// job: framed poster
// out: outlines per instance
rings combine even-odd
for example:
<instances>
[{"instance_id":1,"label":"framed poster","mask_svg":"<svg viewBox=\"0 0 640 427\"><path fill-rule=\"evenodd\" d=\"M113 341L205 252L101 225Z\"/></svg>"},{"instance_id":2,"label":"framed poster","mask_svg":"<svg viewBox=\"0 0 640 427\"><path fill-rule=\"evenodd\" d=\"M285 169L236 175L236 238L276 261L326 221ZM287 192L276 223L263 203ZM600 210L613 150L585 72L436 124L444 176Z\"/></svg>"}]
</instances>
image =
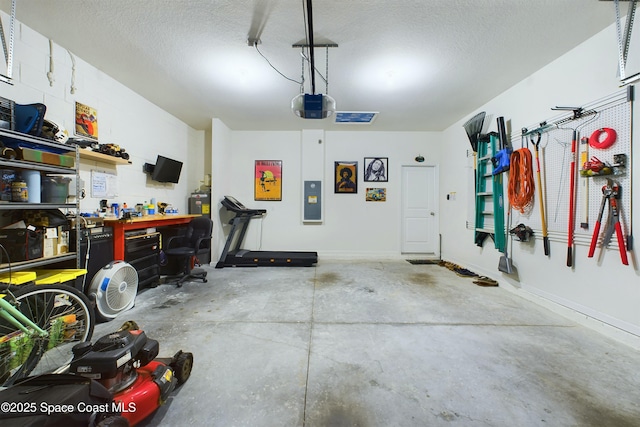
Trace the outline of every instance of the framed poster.
<instances>
[{"instance_id":1,"label":"framed poster","mask_svg":"<svg viewBox=\"0 0 640 427\"><path fill-rule=\"evenodd\" d=\"M335 188L335 193L349 193L353 194L357 193L357 162L348 162L336 161L334 164Z\"/></svg>"},{"instance_id":2,"label":"framed poster","mask_svg":"<svg viewBox=\"0 0 640 427\"><path fill-rule=\"evenodd\" d=\"M89 106L76 102L75 105L75 135L86 137L96 140L98 139L98 130L97 111Z\"/></svg>"},{"instance_id":3,"label":"framed poster","mask_svg":"<svg viewBox=\"0 0 640 427\"><path fill-rule=\"evenodd\" d=\"M364 174L364 182L388 182L388 158L384 157L365 157L364 160L365 173Z\"/></svg>"},{"instance_id":4,"label":"framed poster","mask_svg":"<svg viewBox=\"0 0 640 427\"><path fill-rule=\"evenodd\" d=\"M376 202L386 202L386 188L367 188L366 191L366 201L369 202L369 201Z\"/></svg>"},{"instance_id":5,"label":"framed poster","mask_svg":"<svg viewBox=\"0 0 640 427\"><path fill-rule=\"evenodd\" d=\"M282 201L282 160L256 160L254 170L254 200L259 201Z\"/></svg>"}]
</instances>

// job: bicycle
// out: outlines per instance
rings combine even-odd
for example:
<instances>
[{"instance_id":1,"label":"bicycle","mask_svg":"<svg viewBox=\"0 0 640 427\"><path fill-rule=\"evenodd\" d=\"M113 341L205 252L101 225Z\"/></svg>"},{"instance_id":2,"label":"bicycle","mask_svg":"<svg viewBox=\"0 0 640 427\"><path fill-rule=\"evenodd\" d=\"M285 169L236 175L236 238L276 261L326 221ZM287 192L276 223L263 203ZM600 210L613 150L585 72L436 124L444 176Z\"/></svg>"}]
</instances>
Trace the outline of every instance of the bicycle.
<instances>
[{"instance_id":1,"label":"bicycle","mask_svg":"<svg viewBox=\"0 0 640 427\"><path fill-rule=\"evenodd\" d=\"M11 386L17 381L31 375L64 372L72 358L72 347L77 343L91 340L95 321L93 309L88 298L75 288L63 284L45 285L27 284L18 286L1 284L0 291L0 389Z\"/></svg>"}]
</instances>

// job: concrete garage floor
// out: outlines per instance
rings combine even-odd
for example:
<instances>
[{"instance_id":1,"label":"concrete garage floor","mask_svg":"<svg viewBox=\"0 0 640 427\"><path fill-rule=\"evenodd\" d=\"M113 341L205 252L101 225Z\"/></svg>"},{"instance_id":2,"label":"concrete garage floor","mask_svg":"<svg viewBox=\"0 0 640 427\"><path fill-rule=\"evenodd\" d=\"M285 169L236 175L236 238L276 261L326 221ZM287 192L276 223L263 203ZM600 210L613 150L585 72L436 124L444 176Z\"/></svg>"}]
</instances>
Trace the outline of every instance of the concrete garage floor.
<instances>
[{"instance_id":1,"label":"concrete garage floor","mask_svg":"<svg viewBox=\"0 0 640 427\"><path fill-rule=\"evenodd\" d=\"M166 284L139 293L135 308L96 328L94 338L118 328L124 320L135 319L150 337L160 341L161 356L170 356L179 349L194 352L194 366L191 378L143 425L152 426L453 426L640 426L640 355L636 350L579 325L499 287L480 287L439 265L413 265L405 261L321 261L313 268L210 268L209 281L186 283L181 289Z\"/></svg>"}]
</instances>

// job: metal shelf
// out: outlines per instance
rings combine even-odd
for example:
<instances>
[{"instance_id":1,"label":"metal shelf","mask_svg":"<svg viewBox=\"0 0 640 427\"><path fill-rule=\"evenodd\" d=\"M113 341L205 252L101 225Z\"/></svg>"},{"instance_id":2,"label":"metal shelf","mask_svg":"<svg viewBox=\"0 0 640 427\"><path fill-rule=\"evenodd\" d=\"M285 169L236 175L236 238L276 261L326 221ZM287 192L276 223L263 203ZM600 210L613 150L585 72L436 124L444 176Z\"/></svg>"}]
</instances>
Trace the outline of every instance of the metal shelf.
<instances>
[{"instance_id":1,"label":"metal shelf","mask_svg":"<svg viewBox=\"0 0 640 427\"><path fill-rule=\"evenodd\" d=\"M51 264L66 261L76 260L79 255L75 252L70 252L63 254L45 258L40 258L33 260L22 261L9 264L0 264L0 273L10 272L24 271Z\"/></svg>"},{"instance_id":2,"label":"metal shelf","mask_svg":"<svg viewBox=\"0 0 640 427\"><path fill-rule=\"evenodd\" d=\"M0 210L34 210L57 209L76 209L77 204L73 203L60 204L52 203L37 203L9 202L4 203L0 203Z\"/></svg>"},{"instance_id":3,"label":"metal shelf","mask_svg":"<svg viewBox=\"0 0 640 427\"><path fill-rule=\"evenodd\" d=\"M76 174L76 168L72 168L61 166L52 165L48 164L22 160L18 160L0 159L0 167L6 168L15 169L13 168L32 170L40 170L40 171L58 174Z\"/></svg>"},{"instance_id":4,"label":"metal shelf","mask_svg":"<svg viewBox=\"0 0 640 427\"><path fill-rule=\"evenodd\" d=\"M75 148L45 138L37 137L27 134L2 128L0 128L0 136L4 136L9 137L13 139L30 143L35 143L39 145L48 147L53 148L57 150L69 152L75 152Z\"/></svg>"}]
</instances>

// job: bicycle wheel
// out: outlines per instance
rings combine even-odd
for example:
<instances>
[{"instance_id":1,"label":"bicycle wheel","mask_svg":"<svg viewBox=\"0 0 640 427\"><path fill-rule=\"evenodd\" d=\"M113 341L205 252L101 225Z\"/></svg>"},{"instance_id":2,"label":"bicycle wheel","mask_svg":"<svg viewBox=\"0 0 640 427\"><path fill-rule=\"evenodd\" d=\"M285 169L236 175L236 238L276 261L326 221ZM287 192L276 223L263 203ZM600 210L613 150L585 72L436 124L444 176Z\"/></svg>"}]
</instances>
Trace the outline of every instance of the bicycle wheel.
<instances>
[{"instance_id":1,"label":"bicycle wheel","mask_svg":"<svg viewBox=\"0 0 640 427\"><path fill-rule=\"evenodd\" d=\"M14 291L1 291L5 299L13 305L30 320L48 333L47 337L30 336L0 317L0 384L5 387L12 385L16 380L32 375L56 372L66 367L72 357L72 348L76 343L90 340L93 332L94 324L94 313L88 298L73 287L62 285L21 285Z\"/></svg>"}]
</instances>

